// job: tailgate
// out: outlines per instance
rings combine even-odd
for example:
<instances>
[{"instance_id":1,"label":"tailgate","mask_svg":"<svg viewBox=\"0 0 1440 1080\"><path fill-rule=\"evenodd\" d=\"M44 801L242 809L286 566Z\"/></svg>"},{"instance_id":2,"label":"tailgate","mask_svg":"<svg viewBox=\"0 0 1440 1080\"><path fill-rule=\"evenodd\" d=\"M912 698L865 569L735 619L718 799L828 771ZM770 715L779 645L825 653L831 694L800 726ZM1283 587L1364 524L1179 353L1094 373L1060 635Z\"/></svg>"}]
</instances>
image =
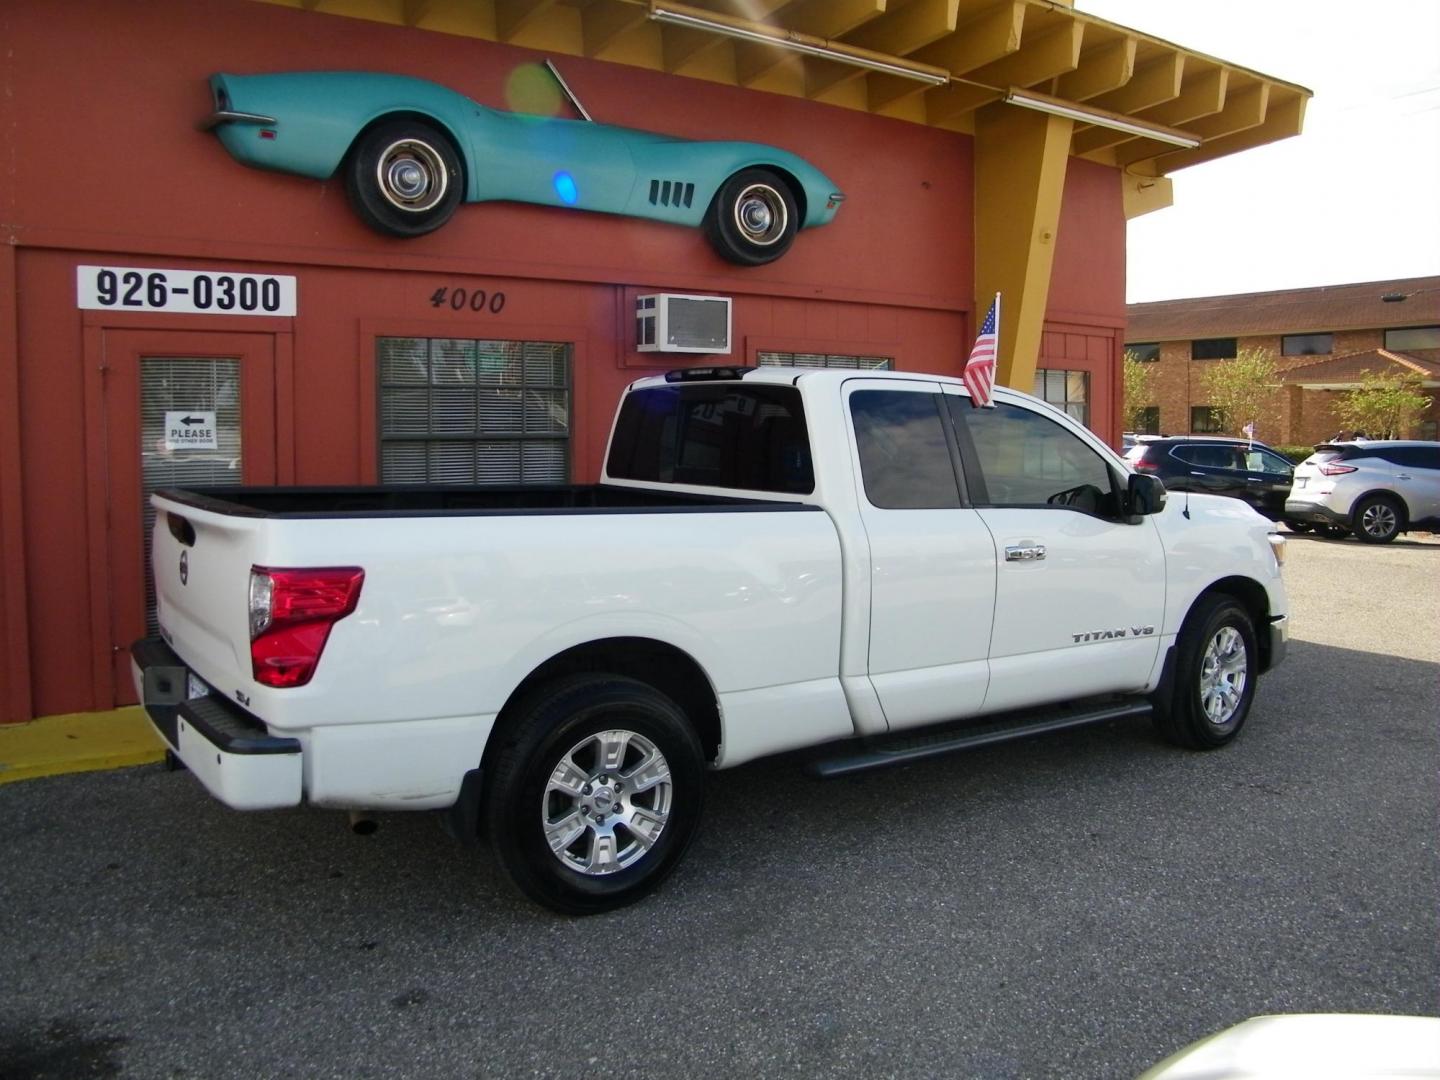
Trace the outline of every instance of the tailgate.
<instances>
[{"instance_id":1,"label":"tailgate","mask_svg":"<svg viewBox=\"0 0 1440 1080\"><path fill-rule=\"evenodd\" d=\"M187 665L212 685L230 689L252 681L248 613L249 572L259 562L267 523L264 518L200 508L156 494L152 499L156 514L153 536L153 572L157 601L157 616L163 637Z\"/></svg>"}]
</instances>

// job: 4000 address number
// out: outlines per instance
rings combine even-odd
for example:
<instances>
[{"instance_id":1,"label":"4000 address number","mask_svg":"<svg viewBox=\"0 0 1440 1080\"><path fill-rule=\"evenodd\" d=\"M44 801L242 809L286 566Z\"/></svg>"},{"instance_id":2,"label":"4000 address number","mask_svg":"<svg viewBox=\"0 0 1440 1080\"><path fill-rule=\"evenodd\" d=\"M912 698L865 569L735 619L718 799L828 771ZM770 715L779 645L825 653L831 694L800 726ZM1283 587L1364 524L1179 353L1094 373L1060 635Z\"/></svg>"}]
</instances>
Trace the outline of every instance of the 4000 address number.
<instances>
[{"instance_id":1,"label":"4000 address number","mask_svg":"<svg viewBox=\"0 0 1440 1080\"><path fill-rule=\"evenodd\" d=\"M78 307L84 309L213 313L270 316L293 316L296 312L296 277L286 275L259 275L226 271L195 271L175 269L81 266L77 270Z\"/></svg>"}]
</instances>

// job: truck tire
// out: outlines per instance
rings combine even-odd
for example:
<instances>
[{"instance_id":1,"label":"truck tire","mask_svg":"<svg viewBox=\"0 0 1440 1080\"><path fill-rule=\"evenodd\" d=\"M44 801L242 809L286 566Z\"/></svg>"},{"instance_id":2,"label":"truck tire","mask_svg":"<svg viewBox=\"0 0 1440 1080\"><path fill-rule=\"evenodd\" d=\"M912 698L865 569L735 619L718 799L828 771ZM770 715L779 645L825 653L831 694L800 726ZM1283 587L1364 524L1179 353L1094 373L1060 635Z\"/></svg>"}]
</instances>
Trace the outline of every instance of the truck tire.
<instances>
[{"instance_id":1,"label":"truck tire","mask_svg":"<svg viewBox=\"0 0 1440 1080\"><path fill-rule=\"evenodd\" d=\"M500 863L519 890L540 904L567 915L593 915L632 903L653 890L678 864L694 834L702 810L705 761L700 742L682 710L668 697L642 682L608 674L580 674L550 684L522 703L489 772L482 810L486 832Z\"/></svg>"},{"instance_id":2,"label":"truck tire","mask_svg":"<svg viewBox=\"0 0 1440 1080\"><path fill-rule=\"evenodd\" d=\"M1222 593L1200 598L1188 616L1177 641L1175 663L1168 685L1162 685L1153 700L1155 725L1164 739L1178 746L1200 750L1216 749L1231 742L1241 730L1252 702L1258 668L1258 653L1251 615L1232 597Z\"/></svg>"}]
</instances>

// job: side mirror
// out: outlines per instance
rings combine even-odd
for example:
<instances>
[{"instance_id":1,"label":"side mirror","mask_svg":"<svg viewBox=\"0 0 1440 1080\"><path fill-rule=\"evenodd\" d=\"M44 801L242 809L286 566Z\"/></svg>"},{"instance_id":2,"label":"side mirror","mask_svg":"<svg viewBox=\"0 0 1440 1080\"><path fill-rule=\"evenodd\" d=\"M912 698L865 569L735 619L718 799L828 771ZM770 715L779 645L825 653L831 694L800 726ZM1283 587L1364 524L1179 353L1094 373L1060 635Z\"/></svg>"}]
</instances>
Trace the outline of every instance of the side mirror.
<instances>
[{"instance_id":1,"label":"side mirror","mask_svg":"<svg viewBox=\"0 0 1440 1080\"><path fill-rule=\"evenodd\" d=\"M1133 473L1129 475L1126 497L1125 516L1133 523L1137 523L1141 517L1157 513L1164 508L1167 498L1167 491L1163 483L1157 476L1141 473Z\"/></svg>"}]
</instances>

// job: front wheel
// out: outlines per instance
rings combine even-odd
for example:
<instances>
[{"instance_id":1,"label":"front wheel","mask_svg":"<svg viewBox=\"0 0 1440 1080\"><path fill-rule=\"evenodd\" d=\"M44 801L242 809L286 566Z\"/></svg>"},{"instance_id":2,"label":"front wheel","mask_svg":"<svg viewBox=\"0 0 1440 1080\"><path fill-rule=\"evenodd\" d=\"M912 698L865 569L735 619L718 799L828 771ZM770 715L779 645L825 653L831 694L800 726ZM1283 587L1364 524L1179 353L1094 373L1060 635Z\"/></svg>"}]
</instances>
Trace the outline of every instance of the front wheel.
<instances>
[{"instance_id":1,"label":"front wheel","mask_svg":"<svg viewBox=\"0 0 1440 1080\"><path fill-rule=\"evenodd\" d=\"M1381 495L1367 497L1357 504L1353 512L1354 535L1363 542L1375 544L1389 543L1399 535L1403 521L1403 512L1394 499Z\"/></svg>"},{"instance_id":2,"label":"front wheel","mask_svg":"<svg viewBox=\"0 0 1440 1080\"><path fill-rule=\"evenodd\" d=\"M1249 613L1229 595L1212 595L1197 602L1178 637L1176 659L1170 685L1161 689L1154 702L1154 720L1161 735L1170 742L1191 749L1216 749L1232 741L1243 726L1253 698L1258 667L1258 652L1253 624Z\"/></svg>"},{"instance_id":3,"label":"front wheel","mask_svg":"<svg viewBox=\"0 0 1440 1080\"><path fill-rule=\"evenodd\" d=\"M448 137L430 125L416 120L395 120L379 124L359 137L344 164L346 192L357 215L370 227L383 234L405 238L419 236L438 229L450 219L463 197L462 171L459 157Z\"/></svg>"},{"instance_id":4,"label":"front wheel","mask_svg":"<svg viewBox=\"0 0 1440 1080\"><path fill-rule=\"evenodd\" d=\"M757 168L742 170L726 180L713 199L704 219L704 232L718 255L733 263L749 266L762 265L778 259L789 249L799 225L797 204L789 185L772 171Z\"/></svg>"},{"instance_id":5,"label":"front wheel","mask_svg":"<svg viewBox=\"0 0 1440 1080\"><path fill-rule=\"evenodd\" d=\"M611 675L577 675L546 688L523 705L491 769L484 806L485 824L499 861L518 888L536 902L567 915L595 914L632 903L651 891L675 868L694 834L702 806L705 763L701 745L683 713L669 697L638 681Z\"/></svg>"}]
</instances>

